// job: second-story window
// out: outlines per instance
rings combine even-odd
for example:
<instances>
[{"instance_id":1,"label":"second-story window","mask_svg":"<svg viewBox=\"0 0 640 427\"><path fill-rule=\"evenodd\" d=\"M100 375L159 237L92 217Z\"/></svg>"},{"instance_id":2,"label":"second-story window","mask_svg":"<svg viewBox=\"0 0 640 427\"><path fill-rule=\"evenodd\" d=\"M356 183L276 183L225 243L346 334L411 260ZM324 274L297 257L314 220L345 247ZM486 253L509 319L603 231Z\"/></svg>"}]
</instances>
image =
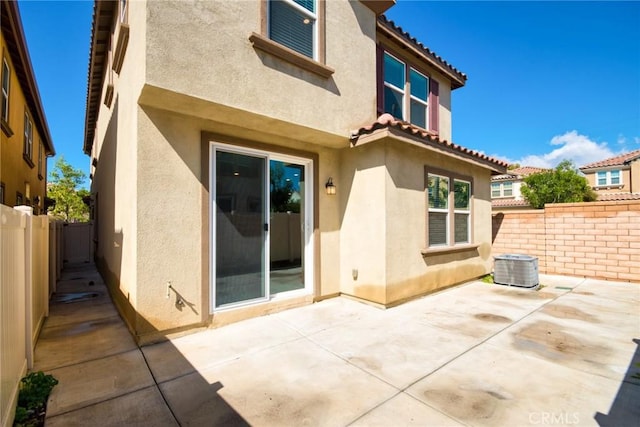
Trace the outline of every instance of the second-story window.
<instances>
[{"instance_id":1,"label":"second-story window","mask_svg":"<svg viewBox=\"0 0 640 427\"><path fill-rule=\"evenodd\" d=\"M44 152L44 148L41 140L39 144L38 159L38 176L41 181L43 178L43 166Z\"/></svg>"},{"instance_id":2,"label":"second-story window","mask_svg":"<svg viewBox=\"0 0 640 427\"><path fill-rule=\"evenodd\" d=\"M7 62L3 57L2 68L2 93L1 118L3 122L8 122L9 114L9 100L10 78L10 69Z\"/></svg>"},{"instance_id":3,"label":"second-story window","mask_svg":"<svg viewBox=\"0 0 640 427\"><path fill-rule=\"evenodd\" d=\"M384 53L384 112L388 113L399 119L408 121L415 125L426 129L429 125L428 118L429 81L428 77L386 52Z\"/></svg>"},{"instance_id":4,"label":"second-story window","mask_svg":"<svg viewBox=\"0 0 640 427\"><path fill-rule=\"evenodd\" d=\"M621 175L620 170L611 170L607 171L601 171L597 172L597 186L620 185L622 184Z\"/></svg>"},{"instance_id":5,"label":"second-story window","mask_svg":"<svg viewBox=\"0 0 640 427\"><path fill-rule=\"evenodd\" d=\"M269 38L301 54L313 59L317 59L316 37L317 27L316 0L269 0Z\"/></svg>"},{"instance_id":6,"label":"second-story window","mask_svg":"<svg viewBox=\"0 0 640 427\"><path fill-rule=\"evenodd\" d=\"M25 111L24 132L23 157L30 163L32 158L33 138L33 124L29 115Z\"/></svg>"},{"instance_id":7,"label":"second-story window","mask_svg":"<svg viewBox=\"0 0 640 427\"><path fill-rule=\"evenodd\" d=\"M513 196L513 181L508 181L500 183L491 183L491 197L494 198L505 197L509 197Z\"/></svg>"}]
</instances>

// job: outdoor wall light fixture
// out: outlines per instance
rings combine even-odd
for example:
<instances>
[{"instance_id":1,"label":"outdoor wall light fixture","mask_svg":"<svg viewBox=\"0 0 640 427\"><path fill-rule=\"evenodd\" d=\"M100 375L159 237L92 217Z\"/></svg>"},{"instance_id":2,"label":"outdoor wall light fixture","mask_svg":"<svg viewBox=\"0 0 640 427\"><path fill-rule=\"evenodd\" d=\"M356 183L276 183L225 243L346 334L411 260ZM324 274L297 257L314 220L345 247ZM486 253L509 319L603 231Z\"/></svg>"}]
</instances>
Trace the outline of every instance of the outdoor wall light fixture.
<instances>
[{"instance_id":1,"label":"outdoor wall light fixture","mask_svg":"<svg viewBox=\"0 0 640 427\"><path fill-rule=\"evenodd\" d=\"M329 177L328 180L325 185L326 193L328 195L335 195L336 193L336 189L335 185L334 185L331 177Z\"/></svg>"}]
</instances>

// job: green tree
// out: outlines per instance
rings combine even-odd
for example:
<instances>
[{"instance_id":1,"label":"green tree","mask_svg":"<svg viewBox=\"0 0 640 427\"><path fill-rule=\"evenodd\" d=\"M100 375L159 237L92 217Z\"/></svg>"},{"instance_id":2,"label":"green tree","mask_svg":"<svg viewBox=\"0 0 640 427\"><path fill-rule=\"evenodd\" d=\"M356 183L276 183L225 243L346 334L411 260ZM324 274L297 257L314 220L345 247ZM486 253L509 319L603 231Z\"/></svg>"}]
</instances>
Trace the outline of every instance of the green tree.
<instances>
[{"instance_id":1,"label":"green tree","mask_svg":"<svg viewBox=\"0 0 640 427\"><path fill-rule=\"evenodd\" d=\"M55 201L55 206L51 209L51 213L67 222L87 221L89 217L89 208L83 201L83 197L89 196L89 192L85 189L78 188L85 182L85 174L81 170L73 168L62 156L55 162L55 167L50 174L49 185L47 191L47 196Z\"/></svg>"},{"instance_id":2,"label":"green tree","mask_svg":"<svg viewBox=\"0 0 640 427\"><path fill-rule=\"evenodd\" d=\"M521 193L531 206L537 209L543 208L546 203L570 203L595 201L597 197L596 193L592 190L584 176L581 176L571 161L567 160L563 160L555 169L530 175L523 179L524 184L521 188Z\"/></svg>"}]
</instances>

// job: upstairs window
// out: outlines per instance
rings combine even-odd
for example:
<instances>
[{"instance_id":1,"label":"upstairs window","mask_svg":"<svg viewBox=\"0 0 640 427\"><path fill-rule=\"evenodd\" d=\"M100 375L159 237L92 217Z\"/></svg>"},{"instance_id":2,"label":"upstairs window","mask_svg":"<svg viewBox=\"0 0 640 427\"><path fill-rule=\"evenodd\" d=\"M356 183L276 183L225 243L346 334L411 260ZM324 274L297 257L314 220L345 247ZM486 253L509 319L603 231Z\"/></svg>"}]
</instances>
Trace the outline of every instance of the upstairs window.
<instances>
[{"instance_id":1,"label":"upstairs window","mask_svg":"<svg viewBox=\"0 0 640 427\"><path fill-rule=\"evenodd\" d=\"M513 181L507 181L505 182L495 182L491 184L491 198L509 197L513 196Z\"/></svg>"},{"instance_id":2,"label":"upstairs window","mask_svg":"<svg viewBox=\"0 0 640 427\"><path fill-rule=\"evenodd\" d=\"M43 175L44 152L44 150L42 142L41 140L39 144L38 159L38 177L41 181L44 178Z\"/></svg>"},{"instance_id":3,"label":"upstairs window","mask_svg":"<svg viewBox=\"0 0 640 427\"><path fill-rule=\"evenodd\" d=\"M23 155L24 159L33 167L32 159L33 141L33 124L27 112L25 112L24 123L24 132Z\"/></svg>"},{"instance_id":4,"label":"upstairs window","mask_svg":"<svg viewBox=\"0 0 640 427\"><path fill-rule=\"evenodd\" d=\"M472 243L471 230L472 219L471 208L472 187L471 180L454 177L446 173L427 173L427 194L428 212L427 225L428 247L434 248L459 245Z\"/></svg>"},{"instance_id":5,"label":"upstairs window","mask_svg":"<svg viewBox=\"0 0 640 427\"><path fill-rule=\"evenodd\" d=\"M596 185L599 186L617 186L622 184L621 174L621 170L610 170L606 171L601 171L597 172L597 176Z\"/></svg>"},{"instance_id":6,"label":"upstairs window","mask_svg":"<svg viewBox=\"0 0 640 427\"><path fill-rule=\"evenodd\" d=\"M316 46L317 36L317 25L316 0L271 0L269 3L269 38L301 54L313 59L317 59L317 50Z\"/></svg>"},{"instance_id":7,"label":"upstairs window","mask_svg":"<svg viewBox=\"0 0 640 427\"><path fill-rule=\"evenodd\" d=\"M9 116L9 107L10 73L10 69L7 62L3 57L2 70L2 82L1 119L4 122L8 122Z\"/></svg>"},{"instance_id":8,"label":"upstairs window","mask_svg":"<svg viewBox=\"0 0 640 427\"><path fill-rule=\"evenodd\" d=\"M437 132L437 108L429 112L429 104L438 105L437 82L431 80L424 74L387 52L384 52L382 69L383 75L383 89L381 95L384 99L381 103L383 113L388 113L399 119L409 122L419 127Z\"/></svg>"}]
</instances>

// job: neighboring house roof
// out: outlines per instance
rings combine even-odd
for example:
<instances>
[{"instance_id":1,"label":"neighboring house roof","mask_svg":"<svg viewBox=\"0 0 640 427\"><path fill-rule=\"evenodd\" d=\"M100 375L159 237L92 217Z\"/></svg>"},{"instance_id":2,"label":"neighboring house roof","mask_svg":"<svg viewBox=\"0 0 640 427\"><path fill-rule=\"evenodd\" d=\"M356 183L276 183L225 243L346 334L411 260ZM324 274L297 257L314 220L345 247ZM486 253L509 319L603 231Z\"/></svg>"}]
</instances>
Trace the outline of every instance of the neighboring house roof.
<instances>
[{"instance_id":1,"label":"neighboring house roof","mask_svg":"<svg viewBox=\"0 0 640 427\"><path fill-rule=\"evenodd\" d=\"M33 121L37 128L47 155L51 156L55 155L55 149L51 137L30 58L19 11L17 1L12 1L2 0L1 5L1 15L2 29L11 59L14 71L17 77L23 92L27 104L31 113Z\"/></svg>"},{"instance_id":2,"label":"neighboring house roof","mask_svg":"<svg viewBox=\"0 0 640 427\"><path fill-rule=\"evenodd\" d=\"M622 166L626 165L632 161L640 158L640 149L633 151L613 157L585 165L579 168L581 170L594 169L617 166Z\"/></svg>"},{"instance_id":3,"label":"neighboring house roof","mask_svg":"<svg viewBox=\"0 0 640 427\"><path fill-rule=\"evenodd\" d=\"M615 201L636 200L640 200L640 193L625 193L619 192L621 193L598 193L598 201Z\"/></svg>"},{"instance_id":4,"label":"neighboring house roof","mask_svg":"<svg viewBox=\"0 0 640 427\"><path fill-rule=\"evenodd\" d=\"M527 201L523 199L519 200L513 199L492 199L492 208L503 207L530 207L530 205Z\"/></svg>"},{"instance_id":5,"label":"neighboring house roof","mask_svg":"<svg viewBox=\"0 0 640 427\"><path fill-rule=\"evenodd\" d=\"M357 145L359 139L364 136L372 134L381 129L392 129L397 130L423 145L433 147L447 152L478 161L493 170L499 172L503 172L509 164L501 160L490 157L482 153L464 147L445 140L440 140L437 136L430 132L406 122L394 118L391 114L385 113L380 116L375 122L352 132L350 139L353 146Z\"/></svg>"},{"instance_id":6,"label":"neighboring house roof","mask_svg":"<svg viewBox=\"0 0 640 427\"><path fill-rule=\"evenodd\" d=\"M378 18L378 29L388 37L393 38L399 43L404 45L412 50L428 63L451 79L452 89L458 89L466 84L467 76L424 45L390 20L383 15Z\"/></svg>"},{"instance_id":7,"label":"neighboring house roof","mask_svg":"<svg viewBox=\"0 0 640 427\"><path fill-rule=\"evenodd\" d=\"M494 181L512 180L521 179L524 177L537 173L548 171L548 169L541 168L528 166L516 168L514 169L508 170L506 174L497 175L492 177L491 180Z\"/></svg>"}]
</instances>

